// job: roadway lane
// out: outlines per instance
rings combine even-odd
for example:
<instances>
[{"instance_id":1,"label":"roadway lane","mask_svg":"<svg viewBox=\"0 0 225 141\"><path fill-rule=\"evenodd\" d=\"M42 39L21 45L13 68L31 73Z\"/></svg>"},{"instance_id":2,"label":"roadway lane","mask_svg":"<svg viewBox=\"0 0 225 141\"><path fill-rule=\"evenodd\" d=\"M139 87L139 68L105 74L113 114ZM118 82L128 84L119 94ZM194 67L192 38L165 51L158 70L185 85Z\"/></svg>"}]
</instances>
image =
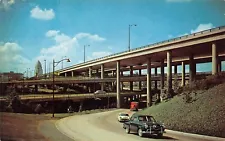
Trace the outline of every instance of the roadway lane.
<instances>
[{"instance_id":1,"label":"roadway lane","mask_svg":"<svg viewBox=\"0 0 225 141\"><path fill-rule=\"evenodd\" d=\"M145 137L141 138L135 134L126 134L124 129L122 127L122 123L117 122L117 116L119 112L126 111L130 114L132 114L132 113L126 110L115 110L113 111L105 112L94 114L87 115L73 116L65 118L60 120L56 123L56 127L63 133L69 137L77 141L113 141L117 140L130 141L145 141L149 140L154 141L166 141L170 140L172 141L176 140L181 141L210 141L210 140L197 137L193 136L189 136L180 134L173 133L167 133L160 139L153 137Z\"/></svg>"}]
</instances>

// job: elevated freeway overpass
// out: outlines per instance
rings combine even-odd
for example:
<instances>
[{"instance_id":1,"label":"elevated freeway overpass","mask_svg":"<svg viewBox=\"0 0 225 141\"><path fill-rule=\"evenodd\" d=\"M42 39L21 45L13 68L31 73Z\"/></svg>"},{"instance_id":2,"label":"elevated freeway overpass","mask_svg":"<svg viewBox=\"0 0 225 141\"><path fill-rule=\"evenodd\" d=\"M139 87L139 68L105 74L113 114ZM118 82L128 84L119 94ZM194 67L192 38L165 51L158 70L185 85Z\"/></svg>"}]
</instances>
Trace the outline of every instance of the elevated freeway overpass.
<instances>
[{"instance_id":1,"label":"elevated freeway overpass","mask_svg":"<svg viewBox=\"0 0 225 141\"><path fill-rule=\"evenodd\" d=\"M104 80L109 73L116 78L117 86L117 107L119 108L121 103L120 96L120 84L123 78L123 71L129 71L132 80L133 72L135 70L139 70L139 74L141 77L142 69L147 69L147 74L145 79L147 82L147 106L151 106L151 82L153 78L151 74L152 69L155 69L155 74L161 73L160 74L161 89L164 89L165 85L165 79L166 79L168 96L172 96L172 65L174 68L174 73L177 74L177 66L181 64L182 72L181 78L183 87L185 84L185 64L189 65L189 81L191 82L196 79L196 64L201 63L212 62L212 76L220 72L222 67L221 62L225 60L225 27L223 26L184 36L145 46L128 51L123 52L92 60L79 64L71 66L59 71L60 75L66 77L70 76L71 77L87 74L90 78L98 74ZM133 86L133 82L130 82L130 89L132 90ZM101 89L104 89L104 83L101 84ZM165 65L167 67L167 71L165 74ZM157 71L157 68L160 68L160 72Z\"/></svg>"},{"instance_id":2,"label":"elevated freeway overpass","mask_svg":"<svg viewBox=\"0 0 225 141\"><path fill-rule=\"evenodd\" d=\"M152 85L151 81L160 81L160 89L167 89L168 98L172 96L172 86L173 74L177 74L177 66L181 64L181 73L178 78L181 80L181 86L185 86L186 78L191 82L195 80L197 75L196 66L197 63L201 63L212 62L212 70L211 74L214 75L222 71L222 61L225 61L225 26L223 26L184 36L141 47L128 51L107 56L71 66L58 71L60 76L66 77L62 78L56 79L55 84L72 83L100 83L103 91L105 88L105 83L110 82L116 82L116 87L117 107L121 108L121 83L126 81L130 82L130 90L133 91L133 81L139 81L139 87L142 81L147 81L147 106L152 106L152 93L151 89ZM31 84L40 84L47 83L52 84L52 79L47 80L40 80L24 81L24 83ZM130 75L128 77L124 77L123 71L129 71ZM185 70L185 65L189 65L189 74ZM138 76L134 76L134 70L138 70ZM146 70L148 74L143 75L141 70ZM76 79L76 77L88 77L84 79ZM18 82L9 82L12 83L21 83L22 81ZM154 70L154 75L152 74L152 70ZM171 70L173 65L174 71ZM157 71L159 67L161 71ZM167 85L165 86L165 81Z\"/></svg>"}]
</instances>

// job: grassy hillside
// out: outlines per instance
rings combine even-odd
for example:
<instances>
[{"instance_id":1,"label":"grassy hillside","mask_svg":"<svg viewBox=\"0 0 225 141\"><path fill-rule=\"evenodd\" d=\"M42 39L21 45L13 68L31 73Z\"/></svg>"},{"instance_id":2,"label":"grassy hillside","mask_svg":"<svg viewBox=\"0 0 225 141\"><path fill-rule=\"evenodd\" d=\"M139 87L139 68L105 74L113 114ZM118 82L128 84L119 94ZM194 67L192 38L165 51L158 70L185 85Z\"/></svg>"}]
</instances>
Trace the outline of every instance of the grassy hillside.
<instances>
[{"instance_id":1,"label":"grassy hillside","mask_svg":"<svg viewBox=\"0 0 225 141\"><path fill-rule=\"evenodd\" d=\"M185 94L177 95L172 99L166 102L163 102L159 104L143 110L137 113L143 113L153 115L157 121L161 121L164 122L167 129L192 133L221 137L225 137L225 83L224 83L207 90L201 91L195 91L195 93L191 93L189 98L191 98L187 104L187 98Z\"/></svg>"}]
</instances>

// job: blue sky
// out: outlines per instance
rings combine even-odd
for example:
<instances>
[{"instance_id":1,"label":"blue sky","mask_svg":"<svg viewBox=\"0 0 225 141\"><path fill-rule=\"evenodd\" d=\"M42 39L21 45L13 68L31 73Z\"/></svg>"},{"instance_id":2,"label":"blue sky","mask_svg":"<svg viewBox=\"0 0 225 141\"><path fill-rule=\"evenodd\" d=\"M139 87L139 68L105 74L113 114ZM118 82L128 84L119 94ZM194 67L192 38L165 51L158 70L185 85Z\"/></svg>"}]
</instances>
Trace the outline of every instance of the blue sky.
<instances>
[{"instance_id":1,"label":"blue sky","mask_svg":"<svg viewBox=\"0 0 225 141\"><path fill-rule=\"evenodd\" d=\"M60 60L64 56L71 58L71 63L64 63L64 67L83 62L83 46L88 44L91 46L86 48L86 60L88 60L115 53L127 50L128 46L128 24L137 24L137 26L131 28L131 48L134 48L183 35L219 26L225 25L225 0L106 0L25 0L0 0L0 61L0 71L7 71L11 70L16 71L23 72L28 68L34 69L35 64L39 59L43 64L45 58L47 61L47 69L52 59ZM210 69L207 65L201 67ZM56 67L61 69L61 64Z\"/></svg>"}]
</instances>

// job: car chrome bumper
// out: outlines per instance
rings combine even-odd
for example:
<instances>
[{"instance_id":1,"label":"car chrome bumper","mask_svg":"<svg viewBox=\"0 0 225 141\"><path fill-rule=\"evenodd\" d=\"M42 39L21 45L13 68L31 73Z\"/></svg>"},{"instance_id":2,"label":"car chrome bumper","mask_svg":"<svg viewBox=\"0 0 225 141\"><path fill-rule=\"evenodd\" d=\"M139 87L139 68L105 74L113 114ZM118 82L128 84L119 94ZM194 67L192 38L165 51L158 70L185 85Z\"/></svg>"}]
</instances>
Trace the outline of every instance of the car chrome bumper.
<instances>
[{"instance_id":1,"label":"car chrome bumper","mask_svg":"<svg viewBox=\"0 0 225 141\"><path fill-rule=\"evenodd\" d=\"M118 121L129 121L129 119L121 119Z\"/></svg>"},{"instance_id":2,"label":"car chrome bumper","mask_svg":"<svg viewBox=\"0 0 225 141\"><path fill-rule=\"evenodd\" d=\"M151 130L147 130L145 131L141 131L145 134L157 134L161 133L162 134L167 132L163 131L157 131Z\"/></svg>"}]
</instances>

